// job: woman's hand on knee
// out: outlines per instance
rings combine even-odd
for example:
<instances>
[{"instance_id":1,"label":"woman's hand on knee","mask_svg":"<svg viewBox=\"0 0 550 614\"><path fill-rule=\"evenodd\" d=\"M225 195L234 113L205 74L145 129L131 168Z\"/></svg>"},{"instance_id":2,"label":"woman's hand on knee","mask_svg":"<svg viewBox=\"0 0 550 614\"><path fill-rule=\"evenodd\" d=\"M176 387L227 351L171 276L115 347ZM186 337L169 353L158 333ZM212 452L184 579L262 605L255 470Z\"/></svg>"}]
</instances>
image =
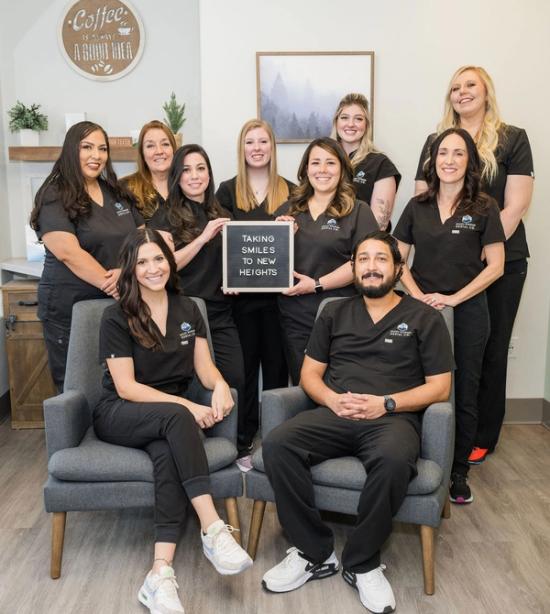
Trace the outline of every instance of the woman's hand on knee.
<instances>
[{"instance_id":1,"label":"woman's hand on knee","mask_svg":"<svg viewBox=\"0 0 550 614\"><path fill-rule=\"evenodd\" d=\"M224 380L219 380L214 387L212 395L212 409L216 422L220 421L230 413L234 406L234 403L229 386Z\"/></svg>"},{"instance_id":2,"label":"woman's hand on knee","mask_svg":"<svg viewBox=\"0 0 550 614\"><path fill-rule=\"evenodd\" d=\"M207 406L187 402L186 406L192 414L195 420L201 429L204 429L212 427L216 421L213 409Z\"/></svg>"}]
</instances>

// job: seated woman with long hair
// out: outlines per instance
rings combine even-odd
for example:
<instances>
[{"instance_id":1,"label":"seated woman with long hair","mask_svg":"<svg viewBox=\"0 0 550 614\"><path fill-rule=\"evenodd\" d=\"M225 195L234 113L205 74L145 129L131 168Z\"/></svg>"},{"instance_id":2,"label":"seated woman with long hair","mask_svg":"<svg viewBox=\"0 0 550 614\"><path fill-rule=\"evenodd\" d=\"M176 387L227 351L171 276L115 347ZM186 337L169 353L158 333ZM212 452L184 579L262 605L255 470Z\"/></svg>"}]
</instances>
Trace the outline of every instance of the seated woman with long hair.
<instances>
[{"instance_id":1,"label":"seated woman with long hair","mask_svg":"<svg viewBox=\"0 0 550 614\"><path fill-rule=\"evenodd\" d=\"M189 501L200 519L203 552L220 574L237 574L252 564L251 559L232 537L232 528L219 518L211 496L208 465L200 431L224 419L234 406L230 390L212 361L206 337L206 328L198 308L192 300L181 295L173 255L158 232L142 228L131 233L121 250L121 272L118 284L119 302L106 308L100 328L100 360L105 361L102 398L94 410L94 428L98 437L113 444L143 449L150 455L154 468L155 506L155 540L153 564L138 594L139 600L153 612L184 612L179 600L172 563L187 505ZM211 406L198 405L185 397L195 373L204 387L213 391Z\"/></svg>"}]
</instances>

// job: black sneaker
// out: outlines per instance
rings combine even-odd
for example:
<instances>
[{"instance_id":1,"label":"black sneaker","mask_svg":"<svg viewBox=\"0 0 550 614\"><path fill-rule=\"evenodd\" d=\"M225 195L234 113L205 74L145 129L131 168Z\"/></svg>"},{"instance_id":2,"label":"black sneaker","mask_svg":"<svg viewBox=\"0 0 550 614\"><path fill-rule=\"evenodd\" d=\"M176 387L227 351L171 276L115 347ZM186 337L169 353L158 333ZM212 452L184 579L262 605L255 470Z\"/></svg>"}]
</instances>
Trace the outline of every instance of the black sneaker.
<instances>
[{"instance_id":1,"label":"black sneaker","mask_svg":"<svg viewBox=\"0 0 550 614\"><path fill-rule=\"evenodd\" d=\"M465 504L473 502L473 496L467 482L467 477L457 473L451 473L450 496L450 501L457 504Z\"/></svg>"}]
</instances>

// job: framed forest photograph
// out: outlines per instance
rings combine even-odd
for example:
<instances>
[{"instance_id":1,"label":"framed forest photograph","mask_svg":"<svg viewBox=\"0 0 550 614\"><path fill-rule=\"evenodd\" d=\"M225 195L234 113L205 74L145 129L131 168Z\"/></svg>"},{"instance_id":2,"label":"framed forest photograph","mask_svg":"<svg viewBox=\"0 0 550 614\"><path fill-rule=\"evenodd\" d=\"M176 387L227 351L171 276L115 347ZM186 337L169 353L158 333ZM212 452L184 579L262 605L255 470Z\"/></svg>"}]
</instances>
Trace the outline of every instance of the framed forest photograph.
<instances>
[{"instance_id":1,"label":"framed forest photograph","mask_svg":"<svg viewBox=\"0 0 550 614\"><path fill-rule=\"evenodd\" d=\"M319 137L330 135L333 115L341 98L349 92L360 92L368 98L372 122L374 125L374 51L357 51L355 52L256 52L257 104L258 117L270 123L274 131L277 143L304 143Z\"/></svg>"}]
</instances>

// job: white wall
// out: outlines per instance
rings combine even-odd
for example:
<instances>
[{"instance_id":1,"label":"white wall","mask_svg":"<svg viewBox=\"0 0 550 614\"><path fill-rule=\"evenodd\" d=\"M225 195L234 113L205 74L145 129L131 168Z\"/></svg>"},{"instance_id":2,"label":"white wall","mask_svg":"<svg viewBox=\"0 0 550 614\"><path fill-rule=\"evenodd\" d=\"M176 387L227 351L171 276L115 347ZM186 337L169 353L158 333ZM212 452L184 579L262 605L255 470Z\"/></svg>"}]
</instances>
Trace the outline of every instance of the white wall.
<instances>
[{"instance_id":1,"label":"white wall","mask_svg":"<svg viewBox=\"0 0 550 614\"><path fill-rule=\"evenodd\" d=\"M453 4L429 0L376 0L349 0L342 4L326 0L242 0L235 2L208 0L200 4L203 144L211 155L218 182L233 175L236 169L235 159L236 137L243 122L256 115L255 51L375 50L375 139L377 146L386 152L402 172L403 180L399 190L394 222L412 194L414 175L422 143L441 117L445 89L452 73L460 65L473 63L484 66L494 78L502 114L507 122L524 127L530 136L538 175L532 209L527 218L527 231L532 254L528 279L514 335L519 336L518 357L510 362L508 396L515 398L543 397L550 284L546 243L550 234L550 179L545 171L550 155L550 144L546 119L550 87L546 74L550 59L548 28L550 21L550 4L544 1L468 0ZM279 163L282 174L293 180L304 147L299 145L278 145Z\"/></svg>"}]
</instances>

